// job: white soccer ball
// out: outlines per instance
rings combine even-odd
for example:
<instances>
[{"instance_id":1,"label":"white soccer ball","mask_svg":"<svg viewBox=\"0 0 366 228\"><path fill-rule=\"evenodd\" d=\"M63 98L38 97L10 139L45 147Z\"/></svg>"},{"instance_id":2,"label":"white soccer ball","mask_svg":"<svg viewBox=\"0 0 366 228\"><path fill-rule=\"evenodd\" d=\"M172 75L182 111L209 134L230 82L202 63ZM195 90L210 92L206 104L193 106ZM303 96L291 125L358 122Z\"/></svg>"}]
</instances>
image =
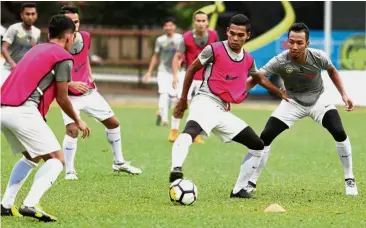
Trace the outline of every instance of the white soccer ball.
<instances>
[{"instance_id":1,"label":"white soccer ball","mask_svg":"<svg viewBox=\"0 0 366 228\"><path fill-rule=\"evenodd\" d=\"M198 193L197 188L193 182L189 180L185 179L178 179L171 183L169 190L169 195L170 199L173 203L177 203L183 205L190 205L194 203L197 199Z\"/></svg>"}]
</instances>

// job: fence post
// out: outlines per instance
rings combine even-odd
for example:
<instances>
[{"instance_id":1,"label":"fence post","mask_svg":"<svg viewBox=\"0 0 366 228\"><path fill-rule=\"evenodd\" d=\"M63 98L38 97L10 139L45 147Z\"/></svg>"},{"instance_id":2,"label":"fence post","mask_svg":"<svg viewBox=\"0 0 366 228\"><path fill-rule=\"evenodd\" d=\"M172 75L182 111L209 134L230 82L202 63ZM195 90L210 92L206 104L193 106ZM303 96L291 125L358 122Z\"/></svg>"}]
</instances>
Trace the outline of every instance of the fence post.
<instances>
[{"instance_id":1,"label":"fence post","mask_svg":"<svg viewBox=\"0 0 366 228\"><path fill-rule=\"evenodd\" d=\"M138 51L137 56L139 61L138 68L138 88L141 88L142 86L143 68L142 64L140 64L142 60L143 42L142 29L143 27L141 23L139 23L138 30L139 30L138 41Z\"/></svg>"}]
</instances>

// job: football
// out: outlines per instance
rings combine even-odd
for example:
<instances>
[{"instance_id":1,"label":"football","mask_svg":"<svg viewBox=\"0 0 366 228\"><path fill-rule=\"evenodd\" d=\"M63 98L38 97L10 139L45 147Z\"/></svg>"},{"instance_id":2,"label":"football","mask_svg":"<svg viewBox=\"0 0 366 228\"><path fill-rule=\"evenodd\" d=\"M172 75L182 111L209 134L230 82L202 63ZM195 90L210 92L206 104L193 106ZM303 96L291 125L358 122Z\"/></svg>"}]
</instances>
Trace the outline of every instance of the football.
<instances>
[{"instance_id":1,"label":"football","mask_svg":"<svg viewBox=\"0 0 366 228\"><path fill-rule=\"evenodd\" d=\"M193 182L189 180L185 179L178 179L171 183L169 190L169 195L171 202L182 205L192 205L197 199L198 193L197 188Z\"/></svg>"}]
</instances>

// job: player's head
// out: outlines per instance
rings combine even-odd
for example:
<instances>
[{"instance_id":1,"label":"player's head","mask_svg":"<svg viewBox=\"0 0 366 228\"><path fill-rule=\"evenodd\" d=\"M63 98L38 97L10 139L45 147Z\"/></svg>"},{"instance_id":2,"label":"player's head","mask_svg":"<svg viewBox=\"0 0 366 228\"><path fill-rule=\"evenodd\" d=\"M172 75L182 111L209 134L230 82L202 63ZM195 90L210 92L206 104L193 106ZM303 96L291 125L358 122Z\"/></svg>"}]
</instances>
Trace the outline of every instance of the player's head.
<instances>
[{"instance_id":1,"label":"player's head","mask_svg":"<svg viewBox=\"0 0 366 228\"><path fill-rule=\"evenodd\" d=\"M230 20L227 30L228 41L230 48L234 50L235 51L241 50L241 49L244 44L250 37L250 22L248 18L244 15L242 14L238 14L233 16Z\"/></svg>"},{"instance_id":2,"label":"player's head","mask_svg":"<svg viewBox=\"0 0 366 228\"><path fill-rule=\"evenodd\" d=\"M201 11L199 11L195 13L194 16L193 21L194 19L194 26L196 30L196 31L201 32L206 32L206 31L208 27L208 15L205 13Z\"/></svg>"},{"instance_id":3,"label":"player's head","mask_svg":"<svg viewBox=\"0 0 366 228\"><path fill-rule=\"evenodd\" d=\"M51 19L49 23L49 39L52 40L58 40L58 42L63 44L65 49L68 51L70 51L75 39L75 25L73 21L68 17L64 15L60 14L58 15L54 15Z\"/></svg>"},{"instance_id":4,"label":"player's head","mask_svg":"<svg viewBox=\"0 0 366 228\"><path fill-rule=\"evenodd\" d=\"M175 18L171 17L170 17L166 19L165 20L163 26L163 28L166 34L169 35L173 35L176 29Z\"/></svg>"},{"instance_id":5,"label":"player's head","mask_svg":"<svg viewBox=\"0 0 366 228\"><path fill-rule=\"evenodd\" d=\"M34 24L38 17L36 5L36 3L27 2L22 4L21 3L20 11L20 15L22 20L24 24L28 26L32 26Z\"/></svg>"},{"instance_id":6,"label":"player's head","mask_svg":"<svg viewBox=\"0 0 366 228\"><path fill-rule=\"evenodd\" d=\"M301 23L294 23L290 28L288 34L288 45L290 56L296 59L305 54L305 51L309 44L309 29L304 23L300 22Z\"/></svg>"},{"instance_id":7,"label":"player's head","mask_svg":"<svg viewBox=\"0 0 366 228\"><path fill-rule=\"evenodd\" d=\"M76 31L79 31L80 22L79 15L79 11L77 7L70 5L66 5L61 8L60 14L63 14L70 18L74 22L76 29Z\"/></svg>"}]
</instances>

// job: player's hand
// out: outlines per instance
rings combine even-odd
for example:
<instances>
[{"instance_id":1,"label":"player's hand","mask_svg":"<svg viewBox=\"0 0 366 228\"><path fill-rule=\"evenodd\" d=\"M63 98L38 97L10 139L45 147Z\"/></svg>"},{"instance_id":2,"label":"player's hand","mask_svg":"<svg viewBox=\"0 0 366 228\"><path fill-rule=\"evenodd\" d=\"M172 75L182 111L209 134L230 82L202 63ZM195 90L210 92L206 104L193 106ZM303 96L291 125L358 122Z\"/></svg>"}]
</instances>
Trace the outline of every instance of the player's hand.
<instances>
[{"instance_id":1,"label":"player's hand","mask_svg":"<svg viewBox=\"0 0 366 228\"><path fill-rule=\"evenodd\" d=\"M80 119L80 121L79 119L76 123L78 128L83 134L82 133L82 138L85 138L90 136L90 131L91 131L87 125L84 121Z\"/></svg>"},{"instance_id":2,"label":"player's hand","mask_svg":"<svg viewBox=\"0 0 366 228\"><path fill-rule=\"evenodd\" d=\"M17 64L15 63L10 63L10 67L11 71L15 68Z\"/></svg>"},{"instance_id":3,"label":"player's hand","mask_svg":"<svg viewBox=\"0 0 366 228\"><path fill-rule=\"evenodd\" d=\"M89 89L89 88L86 83L82 82L72 81L68 83L69 86L73 88L82 93L84 93L88 91Z\"/></svg>"},{"instance_id":4,"label":"player's hand","mask_svg":"<svg viewBox=\"0 0 366 228\"><path fill-rule=\"evenodd\" d=\"M178 119L182 119L183 116L185 111L186 110L188 106L187 99L181 98L178 102L174 109L174 111L173 116Z\"/></svg>"},{"instance_id":5,"label":"player's hand","mask_svg":"<svg viewBox=\"0 0 366 228\"><path fill-rule=\"evenodd\" d=\"M287 94L286 89L282 88L280 88L280 95L281 99L285 100L285 101L289 102L289 99Z\"/></svg>"},{"instance_id":6,"label":"player's hand","mask_svg":"<svg viewBox=\"0 0 366 228\"><path fill-rule=\"evenodd\" d=\"M147 72L143 78L143 83L146 83L150 80L151 76L151 72Z\"/></svg>"},{"instance_id":7,"label":"player's hand","mask_svg":"<svg viewBox=\"0 0 366 228\"><path fill-rule=\"evenodd\" d=\"M172 85L174 89L177 89L178 81L178 77L173 77L173 80Z\"/></svg>"},{"instance_id":8,"label":"player's hand","mask_svg":"<svg viewBox=\"0 0 366 228\"><path fill-rule=\"evenodd\" d=\"M354 104L352 100L346 95L343 95L342 98L346 106L346 111L350 111L349 112L353 110L354 108Z\"/></svg>"}]
</instances>

